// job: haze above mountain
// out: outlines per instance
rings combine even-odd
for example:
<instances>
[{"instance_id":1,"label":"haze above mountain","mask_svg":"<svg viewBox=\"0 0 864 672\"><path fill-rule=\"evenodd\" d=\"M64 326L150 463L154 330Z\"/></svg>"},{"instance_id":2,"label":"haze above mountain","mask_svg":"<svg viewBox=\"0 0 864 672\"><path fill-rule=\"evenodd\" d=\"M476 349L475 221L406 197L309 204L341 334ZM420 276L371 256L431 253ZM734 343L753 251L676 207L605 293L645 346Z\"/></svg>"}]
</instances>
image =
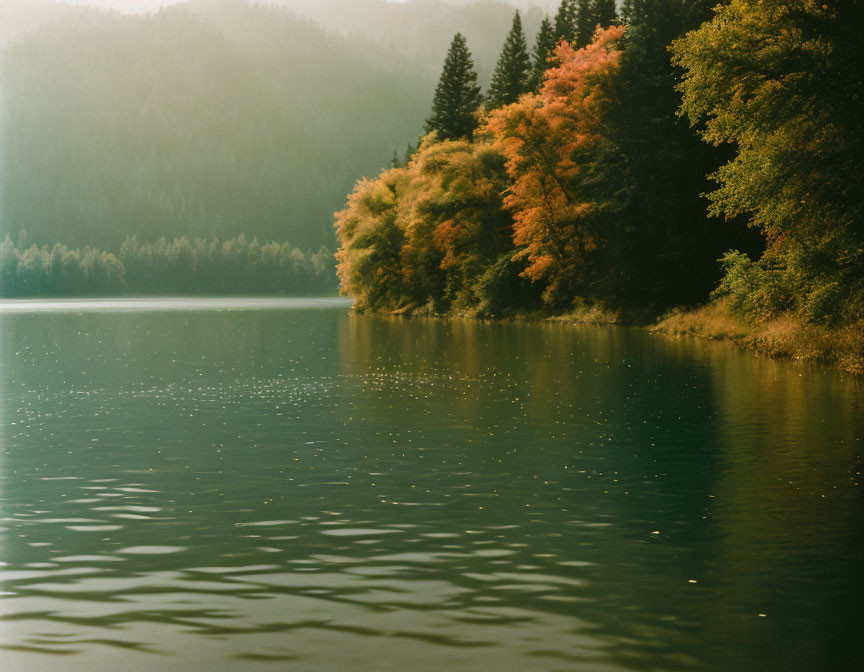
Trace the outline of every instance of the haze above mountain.
<instances>
[{"instance_id":1,"label":"haze above mountain","mask_svg":"<svg viewBox=\"0 0 864 672\"><path fill-rule=\"evenodd\" d=\"M252 4L239 0L196 0L165 6L162 0L89 0L72 4L45 0L0 0L0 44L7 44L2 61L3 138L0 153L0 226L18 240L48 245L55 242L116 248L126 236L258 236L310 247L332 243L332 212L341 208L355 180L375 173L420 136L448 45L457 30L466 34L483 85L488 81L512 19L514 6L494 0L458 3L427 0L393 3L382 0L291 0ZM523 15L529 37L535 33L543 14L534 8Z\"/></svg>"},{"instance_id":2,"label":"haze above mountain","mask_svg":"<svg viewBox=\"0 0 864 672\"><path fill-rule=\"evenodd\" d=\"M141 13L157 11L162 7L181 3L186 0L58 0L64 4L94 7L113 10L124 13ZM326 0L260 0L262 4L279 4L303 11L315 8L316 5L334 5ZM552 12L557 6L558 0L511 0L507 3L522 9L537 8ZM462 6L476 3L481 0L439 0L441 4L453 6ZM419 0L380 0L389 4L405 4ZM360 5L364 4L363 0L358 1L350 4Z\"/></svg>"}]
</instances>

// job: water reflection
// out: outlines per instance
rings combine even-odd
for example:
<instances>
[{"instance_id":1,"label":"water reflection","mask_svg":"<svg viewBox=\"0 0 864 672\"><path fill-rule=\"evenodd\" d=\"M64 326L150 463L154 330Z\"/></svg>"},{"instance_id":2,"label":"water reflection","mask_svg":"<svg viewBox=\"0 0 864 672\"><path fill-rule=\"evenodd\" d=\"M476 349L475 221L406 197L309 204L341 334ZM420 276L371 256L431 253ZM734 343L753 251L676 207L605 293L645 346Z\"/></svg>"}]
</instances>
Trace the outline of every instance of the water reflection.
<instances>
[{"instance_id":1,"label":"water reflection","mask_svg":"<svg viewBox=\"0 0 864 672\"><path fill-rule=\"evenodd\" d=\"M863 549L861 384L850 377L761 360L722 346L670 340L631 330L545 325L510 325L352 317L339 307L288 311L8 315L4 317L2 467L0 478L0 663L17 671L53 669L58 656L73 670L243 670L296 664L306 669L612 670L849 669L862 590L857 561Z\"/></svg>"}]
</instances>

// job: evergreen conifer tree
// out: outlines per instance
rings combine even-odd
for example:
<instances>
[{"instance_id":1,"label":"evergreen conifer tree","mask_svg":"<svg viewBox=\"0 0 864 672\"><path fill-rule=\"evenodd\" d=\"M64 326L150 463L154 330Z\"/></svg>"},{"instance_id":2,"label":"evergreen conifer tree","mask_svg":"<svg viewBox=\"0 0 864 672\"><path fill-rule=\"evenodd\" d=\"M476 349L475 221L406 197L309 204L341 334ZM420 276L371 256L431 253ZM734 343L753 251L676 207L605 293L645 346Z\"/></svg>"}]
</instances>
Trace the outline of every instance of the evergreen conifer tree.
<instances>
[{"instance_id":1,"label":"evergreen conifer tree","mask_svg":"<svg viewBox=\"0 0 864 672\"><path fill-rule=\"evenodd\" d=\"M530 81L530 89L537 92L542 82L544 73L549 67L548 58L557 45L555 33L552 23L548 17L545 17L541 23L535 42L533 64L533 70Z\"/></svg>"},{"instance_id":2,"label":"evergreen conifer tree","mask_svg":"<svg viewBox=\"0 0 864 672\"><path fill-rule=\"evenodd\" d=\"M594 23L606 28L616 23L617 19L616 5L615 0L594 0L592 9Z\"/></svg>"},{"instance_id":3,"label":"evergreen conifer tree","mask_svg":"<svg viewBox=\"0 0 864 672\"><path fill-rule=\"evenodd\" d=\"M496 108L516 102L520 96L529 91L529 81L532 71L520 15L516 10L511 29L507 37L494 72L487 98L490 107Z\"/></svg>"},{"instance_id":4,"label":"evergreen conifer tree","mask_svg":"<svg viewBox=\"0 0 864 672\"><path fill-rule=\"evenodd\" d=\"M452 42L445 60L443 71L434 95L432 113L425 126L426 133L436 131L440 140L450 140L464 138L470 138L478 123L476 112L482 101L481 90L477 82L477 75L474 69L473 61L464 36L457 32Z\"/></svg>"},{"instance_id":5,"label":"evergreen conifer tree","mask_svg":"<svg viewBox=\"0 0 864 672\"><path fill-rule=\"evenodd\" d=\"M577 14L576 9L577 0L562 0L557 11L554 21L554 26L555 40L556 44L563 38L569 42L573 41L575 35Z\"/></svg>"},{"instance_id":6,"label":"evergreen conifer tree","mask_svg":"<svg viewBox=\"0 0 864 672\"><path fill-rule=\"evenodd\" d=\"M578 0L576 9L575 28L575 46L580 48L585 46L590 43L594 34L597 23L594 10L594 4L593 0Z\"/></svg>"},{"instance_id":7,"label":"evergreen conifer tree","mask_svg":"<svg viewBox=\"0 0 864 672\"><path fill-rule=\"evenodd\" d=\"M408 143L406 149L403 161L403 166L407 166L413 158L419 146L422 139L418 139L416 146L411 144L412 143Z\"/></svg>"},{"instance_id":8,"label":"evergreen conifer tree","mask_svg":"<svg viewBox=\"0 0 864 672\"><path fill-rule=\"evenodd\" d=\"M621 7L621 19L628 24L638 23L643 13L644 0L623 0Z\"/></svg>"}]
</instances>

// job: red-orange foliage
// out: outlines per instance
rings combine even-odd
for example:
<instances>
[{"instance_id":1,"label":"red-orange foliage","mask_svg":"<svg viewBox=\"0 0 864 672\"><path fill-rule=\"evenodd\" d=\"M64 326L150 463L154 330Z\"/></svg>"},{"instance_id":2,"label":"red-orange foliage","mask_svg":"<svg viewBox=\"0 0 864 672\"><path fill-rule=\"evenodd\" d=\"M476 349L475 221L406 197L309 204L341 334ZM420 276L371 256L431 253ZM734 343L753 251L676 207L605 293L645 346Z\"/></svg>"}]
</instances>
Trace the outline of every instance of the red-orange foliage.
<instances>
[{"instance_id":1,"label":"red-orange foliage","mask_svg":"<svg viewBox=\"0 0 864 672\"><path fill-rule=\"evenodd\" d=\"M511 219L503 209L501 195L506 187L506 175L501 156L489 148L488 143L473 143L467 140L438 141L433 134L424 140L408 165L386 171L373 181L361 180L349 198L345 209L335 215L340 248L337 254L338 270L343 292L355 297L358 309L389 310L445 305L466 308L479 303L477 288L480 276L511 246Z\"/></svg>"},{"instance_id":2,"label":"red-orange foliage","mask_svg":"<svg viewBox=\"0 0 864 672\"><path fill-rule=\"evenodd\" d=\"M592 43L576 51L563 40L555 52L555 66L548 70L540 93L523 96L517 103L493 111L483 131L492 136L494 148L505 156L509 175L513 182L504 203L514 216L514 243L521 249L516 255L527 257L528 265L524 274L533 280L546 280L549 284L545 298L550 302L576 295L590 270L590 255L603 244L602 232L598 229L594 215L598 205L592 196L590 174L596 160L601 153L610 151L610 140L602 133L602 114L614 96L612 76L618 67L620 52L617 45L624 33L624 27L612 27L597 32Z\"/></svg>"}]
</instances>

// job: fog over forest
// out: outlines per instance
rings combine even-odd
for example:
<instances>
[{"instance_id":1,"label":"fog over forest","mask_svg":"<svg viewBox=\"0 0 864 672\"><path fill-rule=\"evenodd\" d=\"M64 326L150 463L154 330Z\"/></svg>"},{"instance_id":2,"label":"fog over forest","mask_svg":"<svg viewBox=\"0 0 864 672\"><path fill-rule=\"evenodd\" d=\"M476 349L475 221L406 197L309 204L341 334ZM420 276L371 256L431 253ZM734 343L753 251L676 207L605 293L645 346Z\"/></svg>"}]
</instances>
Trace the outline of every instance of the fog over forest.
<instances>
[{"instance_id":1,"label":"fog over forest","mask_svg":"<svg viewBox=\"0 0 864 672\"><path fill-rule=\"evenodd\" d=\"M138 13L155 11L162 7L181 3L186 0L60 0L66 4L106 8L126 13ZM344 4L327 0L256 0L262 4L277 4L287 6L294 10L301 11L312 11L315 7L323 9L325 18L334 19ZM522 9L539 8L551 13L557 6L559 0L510 0L509 4ZM439 4L454 6L476 4L482 0L439 0ZM416 0L381 0L376 4L404 4L408 2L416 2ZM354 4L364 6L362 0Z\"/></svg>"},{"instance_id":2,"label":"fog over forest","mask_svg":"<svg viewBox=\"0 0 864 672\"><path fill-rule=\"evenodd\" d=\"M59 243L118 251L126 237L248 237L284 241L307 250L333 246L333 218L358 176L373 176L420 137L447 47L457 30L466 34L482 85L487 85L517 4L522 7L526 32L532 40L545 11L557 3L528 2L411 0L402 4L376 0L276 0L265 4L236 0L192 0L185 2L150 0L0 0L0 45L2 49L2 154L0 158L0 225L18 247Z\"/></svg>"}]
</instances>

